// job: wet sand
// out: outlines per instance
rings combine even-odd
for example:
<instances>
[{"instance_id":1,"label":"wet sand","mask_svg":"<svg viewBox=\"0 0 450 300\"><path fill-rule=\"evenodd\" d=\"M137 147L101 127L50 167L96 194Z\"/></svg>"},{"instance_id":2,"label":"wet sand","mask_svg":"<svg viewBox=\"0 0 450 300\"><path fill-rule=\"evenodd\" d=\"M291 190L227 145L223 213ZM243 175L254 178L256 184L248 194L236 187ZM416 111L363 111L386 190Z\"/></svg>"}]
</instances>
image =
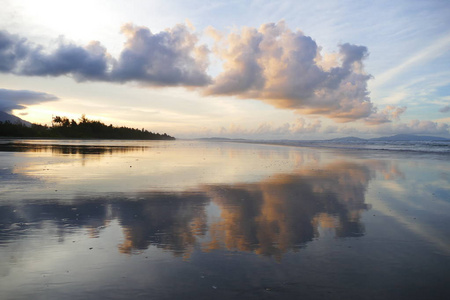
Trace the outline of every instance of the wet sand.
<instances>
[{"instance_id":1,"label":"wet sand","mask_svg":"<svg viewBox=\"0 0 450 300\"><path fill-rule=\"evenodd\" d=\"M106 141L4 140L0 146L0 299L7 299L268 299L445 299L450 296L450 158L445 154L306 148L242 143L182 141Z\"/></svg>"}]
</instances>

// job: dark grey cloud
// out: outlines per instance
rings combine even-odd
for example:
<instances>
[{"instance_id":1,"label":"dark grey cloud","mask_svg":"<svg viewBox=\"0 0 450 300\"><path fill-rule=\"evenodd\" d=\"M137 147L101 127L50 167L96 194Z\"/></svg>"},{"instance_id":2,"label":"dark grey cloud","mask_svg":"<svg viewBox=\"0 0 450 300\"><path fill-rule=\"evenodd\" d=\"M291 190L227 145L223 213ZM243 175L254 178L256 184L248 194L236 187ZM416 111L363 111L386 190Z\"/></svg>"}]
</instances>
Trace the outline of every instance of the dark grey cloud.
<instances>
[{"instance_id":1,"label":"dark grey cloud","mask_svg":"<svg viewBox=\"0 0 450 300\"><path fill-rule=\"evenodd\" d=\"M178 25L154 35L147 27L138 27L131 24L127 24L122 27L122 32L128 38L124 48L121 53L118 60L114 61L110 80L123 82L130 81L139 81L150 85L173 86L179 85L192 86L202 86L210 83L210 78L206 73L206 69L208 65L208 51L206 46L197 46L198 39L194 34L190 33L186 26L182 25Z\"/></svg>"},{"instance_id":2,"label":"dark grey cloud","mask_svg":"<svg viewBox=\"0 0 450 300\"><path fill-rule=\"evenodd\" d=\"M445 113L450 111L450 105L446 105L448 106L445 106L440 109L439 108L439 112Z\"/></svg>"},{"instance_id":3,"label":"dark grey cloud","mask_svg":"<svg viewBox=\"0 0 450 300\"><path fill-rule=\"evenodd\" d=\"M37 104L44 102L56 100L59 99L55 96L47 93L24 90L18 90L0 89L0 110L9 113L15 109L23 109L27 106Z\"/></svg>"},{"instance_id":4,"label":"dark grey cloud","mask_svg":"<svg viewBox=\"0 0 450 300\"><path fill-rule=\"evenodd\" d=\"M104 80L106 77L106 72L108 64L108 57L104 48L97 42L93 42L85 47L78 46L61 40L57 43L57 47L53 50L46 49L42 46L31 43L24 38L10 34L5 31L0 31L0 72L7 73L12 73L17 75L38 76L49 76L72 75L78 80Z\"/></svg>"},{"instance_id":5,"label":"dark grey cloud","mask_svg":"<svg viewBox=\"0 0 450 300\"><path fill-rule=\"evenodd\" d=\"M208 51L206 46L197 46L198 40L196 35L192 33L183 25L179 25L154 35L148 28L135 26L128 24L122 27L122 32L128 38L118 59L113 58L99 42L95 41L85 46L79 46L60 39L54 49L47 49L41 45L36 45L19 36L11 34L5 31L0 31L0 72L29 76L54 76L69 75L78 81L90 80L120 82L136 81L146 85L161 86L202 86L210 83L210 77L205 73L208 65Z\"/></svg>"},{"instance_id":6,"label":"dark grey cloud","mask_svg":"<svg viewBox=\"0 0 450 300\"><path fill-rule=\"evenodd\" d=\"M61 41L56 50L48 53L43 51L41 47L37 47L29 51L27 56L23 59L18 67L17 71L20 75L37 76L57 76L69 74L73 75L75 79L80 81L87 80L104 80L107 76L106 72L108 67L108 58L105 49L97 42L91 42L87 47L82 47L72 44L67 44Z\"/></svg>"},{"instance_id":7,"label":"dark grey cloud","mask_svg":"<svg viewBox=\"0 0 450 300\"><path fill-rule=\"evenodd\" d=\"M29 46L27 44L26 39L20 37L16 35L9 34L8 32L0 30L0 72L12 72L18 63L22 60L27 56L29 50Z\"/></svg>"}]
</instances>

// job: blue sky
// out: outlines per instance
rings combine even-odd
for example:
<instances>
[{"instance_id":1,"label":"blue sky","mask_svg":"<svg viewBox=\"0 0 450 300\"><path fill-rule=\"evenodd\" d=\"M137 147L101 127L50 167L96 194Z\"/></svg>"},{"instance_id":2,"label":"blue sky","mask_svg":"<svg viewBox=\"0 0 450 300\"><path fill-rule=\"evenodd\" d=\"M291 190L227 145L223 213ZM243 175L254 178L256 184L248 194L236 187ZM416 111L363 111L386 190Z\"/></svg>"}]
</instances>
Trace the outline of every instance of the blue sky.
<instances>
[{"instance_id":1,"label":"blue sky","mask_svg":"<svg viewBox=\"0 0 450 300\"><path fill-rule=\"evenodd\" d=\"M323 138L352 135L366 137L400 133L429 134L450 137L450 3L446 1L97 1L12 1L0 0L0 29L5 46L0 52L0 108L32 122L49 123L53 114L77 119L84 113L90 118L110 123L164 132L182 138L211 136L294 139ZM28 54L20 56L20 49Z\"/></svg>"}]
</instances>

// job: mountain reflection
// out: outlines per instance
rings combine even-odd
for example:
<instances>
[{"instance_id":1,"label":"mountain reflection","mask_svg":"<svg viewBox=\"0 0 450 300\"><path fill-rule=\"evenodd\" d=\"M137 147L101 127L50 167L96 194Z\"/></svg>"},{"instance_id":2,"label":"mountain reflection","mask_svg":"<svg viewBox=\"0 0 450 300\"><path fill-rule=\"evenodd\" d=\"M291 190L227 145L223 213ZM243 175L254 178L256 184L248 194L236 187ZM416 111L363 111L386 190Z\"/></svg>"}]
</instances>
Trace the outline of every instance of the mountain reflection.
<instances>
[{"instance_id":1,"label":"mountain reflection","mask_svg":"<svg viewBox=\"0 0 450 300\"><path fill-rule=\"evenodd\" d=\"M88 230L92 237L98 237L103 229L113 220L117 220L123 230L124 240L118 246L118 252L129 254L134 254L153 246L172 252L177 256L187 256L201 240L201 248L205 251L222 249L252 252L266 256L273 256L280 259L285 252L296 251L320 235L321 229L327 228L333 231L336 237L356 237L364 235L364 226L360 220L362 211L369 208L365 203L365 194L369 182L374 175L369 166L345 162L331 164L321 170L299 170L293 173L277 175L258 183L227 185L207 185L192 193L143 193L131 200L123 196L105 199L79 199L70 204L36 202L19 206L8 205L0 206L0 244L8 243L28 233L30 229L37 229L51 225L52 232L56 232L61 240L72 232L83 228ZM214 218L208 218L207 206L211 204L219 209L218 216Z\"/></svg>"}]
</instances>

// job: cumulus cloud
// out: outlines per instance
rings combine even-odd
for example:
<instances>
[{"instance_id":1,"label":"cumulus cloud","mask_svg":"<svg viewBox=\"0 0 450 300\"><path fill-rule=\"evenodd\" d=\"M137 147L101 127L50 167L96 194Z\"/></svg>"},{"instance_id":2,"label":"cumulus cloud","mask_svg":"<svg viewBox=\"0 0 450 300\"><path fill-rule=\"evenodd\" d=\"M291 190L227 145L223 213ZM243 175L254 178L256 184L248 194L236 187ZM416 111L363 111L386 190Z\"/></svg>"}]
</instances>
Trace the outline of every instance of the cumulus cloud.
<instances>
[{"instance_id":1,"label":"cumulus cloud","mask_svg":"<svg viewBox=\"0 0 450 300\"><path fill-rule=\"evenodd\" d=\"M86 46L79 46L60 38L53 49L47 49L40 45L36 45L17 35L12 35L5 31L0 31L0 72L31 76L51 76L70 75L79 81L92 80L122 82L134 81L153 86L202 86L210 83L210 77L205 73L208 65L208 48L203 45L197 46L198 38L184 25L178 25L154 35L148 28L135 26L128 24L122 27L122 32L127 39L119 58L113 58L98 41L94 41Z\"/></svg>"},{"instance_id":2,"label":"cumulus cloud","mask_svg":"<svg viewBox=\"0 0 450 300\"><path fill-rule=\"evenodd\" d=\"M223 70L213 79L207 73L210 51L205 45L199 44L198 36L187 25L177 25L154 34L148 28L127 24L122 27L121 32L127 37L124 46L118 57L113 57L97 40L83 47L60 38L52 48L34 44L22 37L0 30L0 72L29 76L71 76L78 81L136 82L148 86L169 86L202 87L205 95L226 95L263 101L277 108L290 109L301 114L314 114L328 117L338 122L348 122L360 119L365 120L370 124L377 124L394 120L401 112L402 108L379 112L370 100L367 83L371 76L365 73L363 61L368 55L367 47L345 43L340 45L337 53L324 53L314 40L298 30L293 31L286 27L284 22L265 24L258 28L247 27L226 35L210 27L206 32L215 39L212 51L223 64Z\"/></svg>"},{"instance_id":3,"label":"cumulus cloud","mask_svg":"<svg viewBox=\"0 0 450 300\"><path fill-rule=\"evenodd\" d=\"M55 96L47 93L31 91L27 90L18 90L0 89L0 110L9 113L15 109L23 109L27 106L37 104L48 101L56 100L59 99Z\"/></svg>"},{"instance_id":4,"label":"cumulus cloud","mask_svg":"<svg viewBox=\"0 0 450 300\"><path fill-rule=\"evenodd\" d=\"M279 125L275 125L267 122L262 123L253 128L245 128L241 126L235 124L231 124L228 128L222 127L217 133L211 132L207 132L213 135L217 134L220 136L243 137L254 137L269 138L273 136L279 137L280 136L289 137L293 137L299 135L316 133L320 132L322 125L320 120L306 120L303 118L299 118L293 122L287 122L283 124Z\"/></svg>"},{"instance_id":5,"label":"cumulus cloud","mask_svg":"<svg viewBox=\"0 0 450 300\"><path fill-rule=\"evenodd\" d=\"M440 110L439 108L439 112L445 113L450 111L450 105L446 105L448 106L442 107Z\"/></svg>"},{"instance_id":6,"label":"cumulus cloud","mask_svg":"<svg viewBox=\"0 0 450 300\"><path fill-rule=\"evenodd\" d=\"M322 125L320 120L314 120L309 122L307 121L303 118L298 118L291 128L291 132L294 133L315 133L319 131L320 128L321 130Z\"/></svg>"},{"instance_id":7,"label":"cumulus cloud","mask_svg":"<svg viewBox=\"0 0 450 300\"><path fill-rule=\"evenodd\" d=\"M282 135L290 133L291 125L292 124L286 123L280 126L273 126L272 124L268 123L262 123L255 129L257 130L252 130L251 133L253 135L257 135L261 136L266 135Z\"/></svg>"},{"instance_id":8,"label":"cumulus cloud","mask_svg":"<svg viewBox=\"0 0 450 300\"><path fill-rule=\"evenodd\" d=\"M268 103L278 108L292 109L301 113L325 115L338 121L346 122L367 117L374 112L374 106L370 100L367 88L367 82L372 76L365 74L362 61L368 54L367 47L348 44L339 45L339 53L323 57L320 53L321 49L311 37L305 35L300 31L290 31L283 22L262 25L259 29L251 28L244 28L240 31L225 35L211 28L207 31L217 41L213 51L224 61L223 67L224 71L218 75L213 84L206 89L206 95L230 95L242 98L258 99Z\"/></svg>"},{"instance_id":9,"label":"cumulus cloud","mask_svg":"<svg viewBox=\"0 0 450 300\"><path fill-rule=\"evenodd\" d=\"M381 124L377 126L360 129L358 129L358 133L365 134L390 135L395 134L419 134L447 136L450 134L450 125L447 123L436 122L427 120L416 120L418 119L407 122L387 123ZM346 128L339 128L337 132L343 132Z\"/></svg>"},{"instance_id":10,"label":"cumulus cloud","mask_svg":"<svg viewBox=\"0 0 450 300\"><path fill-rule=\"evenodd\" d=\"M394 132L403 133L426 134L450 134L450 125L446 123L439 123L431 121L423 120L413 120L408 123L399 124L395 127Z\"/></svg>"},{"instance_id":11,"label":"cumulus cloud","mask_svg":"<svg viewBox=\"0 0 450 300\"><path fill-rule=\"evenodd\" d=\"M205 45L197 46L198 40L197 36L189 31L185 25L177 25L172 28L154 35L147 27L138 27L131 24L127 24L122 27L122 33L127 37L127 41L123 50L118 60L114 62L110 78L114 81L119 81L123 82L132 80L139 81L152 85L171 86L177 85L194 86L202 86L210 83L210 78L206 73L206 69L208 65L208 57L209 51Z\"/></svg>"},{"instance_id":12,"label":"cumulus cloud","mask_svg":"<svg viewBox=\"0 0 450 300\"><path fill-rule=\"evenodd\" d=\"M45 49L40 45L35 45L29 42L24 38L10 34L5 31L0 31L0 72L31 76L57 76L71 74L78 80L85 80L104 79L108 65L108 56L106 53L106 49L97 42L93 42L85 47L78 46L64 41L60 38L55 49Z\"/></svg>"},{"instance_id":13,"label":"cumulus cloud","mask_svg":"<svg viewBox=\"0 0 450 300\"><path fill-rule=\"evenodd\" d=\"M57 76L69 74L73 75L75 79L79 81L90 80L103 80L106 76L108 65L108 56L104 47L98 42L92 42L85 47L78 46L73 44L60 41L58 47L54 50L49 52L43 51L41 47L32 48L26 57L18 66L16 72L21 75L36 76Z\"/></svg>"},{"instance_id":14,"label":"cumulus cloud","mask_svg":"<svg viewBox=\"0 0 450 300\"><path fill-rule=\"evenodd\" d=\"M368 134L373 136L401 134L435 135L442 136L448 136L450 133L450 125L446 123L435 122L426 120L413 120L404 123L400 122L395 123L391 122L387 122L370 127L338 126L327 126L322 132L328 134L335 133L350 135L363 136Z\"/></svg>"},{"instance_id":15,"label":"cumulus cloud","mask_svg":"<svg viewBox=\"0 0 450 300\"><path fill-rule=\"evenodd\" d=\"M26 39L20 37L16 35L9 34L8 32L0 30L0 72L11 72L16 66L19 61L25 58L28 53L29 48L26 44Z\"/></svg>"},{"instance_id":16,"label":"cumulus cloud","mask_svg":"<svg viewBox=\"0 0 450 300\"><path fill-rule=\"evenodd\" d=\"M377 125L379 124L386 123L399 120L401 114L402 114L406 111L407 107L400 107L389 105L382 110L378 112L374 113L372 113L369 117L365 119L366 123L373 125Z\"/></svg>"}]
</instances>

